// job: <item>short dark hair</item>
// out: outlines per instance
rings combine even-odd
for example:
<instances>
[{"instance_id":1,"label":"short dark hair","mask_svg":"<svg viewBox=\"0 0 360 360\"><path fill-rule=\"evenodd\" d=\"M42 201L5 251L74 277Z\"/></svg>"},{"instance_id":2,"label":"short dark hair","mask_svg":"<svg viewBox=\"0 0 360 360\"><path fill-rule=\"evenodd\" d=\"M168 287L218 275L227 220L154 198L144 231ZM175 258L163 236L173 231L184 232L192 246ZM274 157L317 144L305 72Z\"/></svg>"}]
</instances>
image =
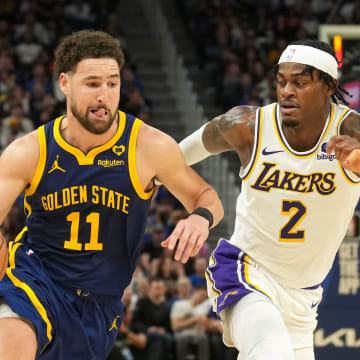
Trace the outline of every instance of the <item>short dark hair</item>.
<instances>
[{"instance_id":1,"label":"short dark hair","mask_svg":"<svg viewBox=\"0 0 360 360\"><path fill-rule=\"evenodd\" d=\"M334 80L330 75L309 65L306 65L305 72L309 74L313 79L313 74L314 70L319 70L319 78L323 80L328 86L334 86L334 93L331 97L336 104L339 100L345 104L348 105L348 104L344 97L344 94L351 95L337 83ZM303 40L299 40L290 44L291 45L300 45L309 46L326 52L333 56L338 63L338 61L334 52L330 45L325 42L315 39L307 39ZM277 65L274 69L274 73L276 74L278 70L279 66Z\"/></svg>"},{"instance_id":2,"label":"short dark hair","mask_svg":"<svg viewBox=\"0 0 360 360\"><path fill-rule=\"evenodd\" d=\"M55 51L55 57L54 70L57 75L61 73L73 72L76 71L76 67L79 62L84 59L95 58L111 58L116 60L119 66L120 71L124 63L124 54L120 46L120 43L117 39L102 31L88 30L83 30L81 31L75 32L64 38Z\"/></svg>"}]
</instances>

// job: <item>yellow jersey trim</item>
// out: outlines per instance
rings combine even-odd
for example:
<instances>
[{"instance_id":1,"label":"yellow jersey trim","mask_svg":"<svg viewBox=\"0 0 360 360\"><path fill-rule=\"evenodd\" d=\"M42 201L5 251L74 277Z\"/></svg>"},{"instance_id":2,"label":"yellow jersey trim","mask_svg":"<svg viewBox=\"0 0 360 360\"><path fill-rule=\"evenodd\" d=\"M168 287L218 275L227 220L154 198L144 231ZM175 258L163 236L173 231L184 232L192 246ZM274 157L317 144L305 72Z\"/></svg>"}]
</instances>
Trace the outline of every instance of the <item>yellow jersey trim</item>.
<instances>
[{"instance_id":1,"label":"yellow jersey trim","mask_svg":"<svg viewBox=\"0 0 360 360\"><path fill-rule=\"evenodd\" d=\"M45 130L44 125L43 125L39 127L37 132L39 141L39 158L35 172L35 173L31 182L29 188L26 189L26 196L30 196L34 194L39 184L43 174L45 168L47 153L46 139L45 134Z\"/></svg>"},{"instance_id":2,"label":"yellow jersey trim","mask_svg":"<svg viewBox=\"0 0 360 360\"><path fill-rule=\"evenodd\" d=\"M280 115L278 116L279 120L277 122L277 119L276 110L278 106L275 105L273 111L273 118L275 130L277 136L279 141L283 146L287 152L295 157L300 158L306 158L310 157L315 154L318 150L319 146L325 137L330 128L331 123L332 123L335 111L334 106L334 104L330 104L331 108L331 114L326 129L321 136L321 137L318 142L318 145L311 151L307 154L299 155L295 153L292 149L288 147L283 138L280 132L281 125L280 120ZM280 110L278 110L278 114L280 114Z\"/></svg>"},{"instance_id":3,"label":"yellow jersey trim","mask_svg":"<svg viewBox=\"0 0 360 360\"><path fill-rule=\"evenodd\" d=\"M254 151L256 152L254 157L252 157L252 163L249 168L248 172L244 178L242 178L242 181L245 181L250 177L254 170L258 159L261 147L262 133L262 127L264 111L263 112L263 107L261 107L260 110L259 120L257 125L258 127L257 135L255 137L254 147Z\"/></svg>"},{"instance_id":4,"label":"yellow jersey trim","mask_svg":"<svg viewBox=\"0 0 360 360\"><path fill-rule=\"evenodd\" d=\"M85 154L78 148L66 142L61 135L60 130L61 122L64 116L58 117L55 121L53 131L55 140L58 144L63 149L74 156L77 160L79 165L93 165L95 157L102 152L107 150L116 144L122 135L125 128L126 122L126 115L124 112L118 111L119 117L119 121L118 128L114 136L106 143L91 150L86 154Z\"/></svg>"},{"instance_id":5,"label":"yellow jersey trim","mask_svg":"<svg viewBox=\"0 0 360 360\"><path fill-rule=\"evenodd\" d=\"M265 291L263 290L258 286L249 280L249 257L247 254L244 258L243 262L244 266L244 274L246 282L256 289L257 290L265 295L273 301L272 297Z\"/></svg>"},{"instance_id":6,"label":"yellow jersey trim","mask_svg":"<svg viewBox=\"0 0 360 360\"><path fill-rule=\"evenodd\" d=\"M343 176L348 183L354 185L358 185L360 182L352 181L351 179L339 162L338 163L339 167L343 175ZM344 117L350 113L351 109L349 108L347 108L340 117L337 124L336 129L338 135L339 133L341 124Z\"/></svg>"},{"instance_id":7,"label":"yellow jersey trim","mask_svg":"<svg viewBox=\"0 0 360 360\"><path fill-rule=\"evenodd\" d=\"M347 108L340 117L336 126L337 132L338 135L339 133L340 128L339 130L339 128L343 119L344 119L345 115L347 115L350 111L352 109L348 108Z\"/></svg>"},{"instance_id":8,"label":"yellow jersey trim","mask_svg":"<svg viewBox=\"0 0 360 360\"><path fill-rule=\"evenodd\" d=\"M30 205L27 200L27 195L25 195L24 200L24 206L26 217L29 217L31 215L32 211L32 209Z\"/></svg>"},{"instance_id":9,"label":"yellow jersey trim","mask_svg":"<svg viewBox=\"0 0 360 360\"><path fill-rule=\"evenodd\" d=\"M143 189L139 180L136 168L136 145L138 134L142 121L136 118L133 125L130 136L129 143L128 155L129 169L129 173L132 184L138 196L142 199L146 200L150 198L153 194L153 190L146 192Z\"/></svg>"},{"instance_id":10,"label":"yellow jersey trim","mask_svg":"<svg viewBox=\"0 0 360 360\"><path fill-rule=\"evenodd\" d=\"M19 247L23 245L22 243L18 242L11 247L9 261L10 266L7 268L6 273L9 278L16 287L20 288L25 292L43 320L46 324L46 330L48 341L41 350L40 353L42 353L47 346L52 340L52 325L48 317L46 310L34 292L29 285L23 282L13 275L12 270L16 267L15 260L15 255L16 251ZM17 238L19 238L20 234L23 234L25 229L19 234Z\"/></svg>"}]
</instances>

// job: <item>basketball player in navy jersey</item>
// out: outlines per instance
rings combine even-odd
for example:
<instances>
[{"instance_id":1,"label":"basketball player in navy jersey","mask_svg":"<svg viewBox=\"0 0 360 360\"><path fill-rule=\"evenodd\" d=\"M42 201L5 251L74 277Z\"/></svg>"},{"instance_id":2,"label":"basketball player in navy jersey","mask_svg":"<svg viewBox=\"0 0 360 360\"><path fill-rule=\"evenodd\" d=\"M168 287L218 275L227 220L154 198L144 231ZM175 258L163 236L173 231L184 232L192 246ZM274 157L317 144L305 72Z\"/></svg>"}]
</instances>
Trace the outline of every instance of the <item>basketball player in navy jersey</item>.
<instances>
[{"instance_id":1,"label":"basketball player in navy jersey","mask_svg":"<svg viewBox=\"0 0 360 360\"><path fill-rule=\"evenodd\" d=\"M338 84L338 64L333 51L327 44L316 40L305 40L290 45L284 50L275 69L278 102L262 107L238 106L217 117L183 140L180 144L188 164L192 165L211 155L230 150L236 151L241 162L242 189L238 198L234 233L229 240L221 239L212 254L206 271L209 297L213 300L213 306L222 319L224 330L223 339L226 345L239 349L238 360L314 360L313 333L316 326L316 315L322 292L321 284L331 267L338 249L344 237L360 194L360 114L337 102L344 102L343 90Z\"/></svg>"},{"instance_id":2,"label":"basketball player in navy jersey","mask_svg":"<svg viewBox=\"0 0 360 360\"><path fill-rule=\"evenodd\" d=\"M223 208L215 190L201 179L185 162L178 146L174 140L160 131L143 123L139 119L118 110L120 91L120 70L124 61L119 42L105 33L94 31L80 31L65 38L55 52L55 68L59 75L60 87L67 99L67 113L26 136L13 142L3 153L0 159L0 225L17 197L25 190L26 227L9 246L9 266L0 285L0 359L5 360L37 359L50 360L104 360L110 352L123 317L121 297L130 280L137 261L155 178L160 179L189 212L188 218L179 222L173 232L161 245L176 250L175 259L185 262L199 251L208 235L210 227L215 226L223 216Z\"/></svg>"}]
</instances>

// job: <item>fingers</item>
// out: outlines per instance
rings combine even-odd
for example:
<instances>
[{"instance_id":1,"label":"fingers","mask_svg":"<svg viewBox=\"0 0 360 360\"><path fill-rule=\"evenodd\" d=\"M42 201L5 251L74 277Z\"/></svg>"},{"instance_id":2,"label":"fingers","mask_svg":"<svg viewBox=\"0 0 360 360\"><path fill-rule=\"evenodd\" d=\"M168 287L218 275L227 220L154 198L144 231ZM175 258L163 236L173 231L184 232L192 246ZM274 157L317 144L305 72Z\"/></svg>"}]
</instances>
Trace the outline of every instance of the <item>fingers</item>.
<instances>
[{"instance_id":1,"label":"fingers","mask_svg":"<svg viewBox=\"0 0 360 360\"><path fill-rule=\"evenodd\" d=\"M171 250L174 250L178 240L179 239L181 238L183 230L182 225L182 221L178 221L180 222L178 223L173 231L167 239L161 243L161 246L166 247L167 247Z\"/></svg>"},{"instance_id":2,"label":"fingers","mask_svg":"<svg viewBox=\"0 0 360 360\"><path fill-rule=\"evenodd\" d=\"M327 155L329 155L333 152L336 145L337 144L344 140L343 139L341 136L333 136L331 138L327 144L326 151Z\"/></svg>"},{"instance_id":3,"label":"fingers","mask_svg":"<svg viewBox=\"0 0 360 360\"><path fill-rule=\"evenodd\" d=\"M352 151L348 157L344 160L343 165L346 169L356 173L359 174L360 172L360 149L356 149Z\"/></svg>"},{"instance_id":4,"label":"fingers","mask_svg":"<svg viewBox=\"0 0 360 360\"><path fill-rule=\"evenodd\" d=\"M175 256L175 260L179 261L181 259L181 263L186 263L188 260L193 250L198 238L198 234L196 233L191 233L190 231L186 230L183 234L182 238L179 241L178 246L176 250Z\"/></svg>"},{"instance_id":5,"label":"fingers","mask_svg":"<svg viewBox=\"0 0 360 360\"><path fill-rule=\"evenodd\" d=\"M174 250L177 244L175 255L175 260L180 261L185 264L191 256L195 256L200 250L207 238L209 234L208 221L200 216L196 215L190 215L187 219L179 221L171 235L164 241L160 244L164 247L168 247L170 250Z\"/></svg>"},{"instance_id":6,"label":"fingers","mask_svg":"<svg viewBox=\"0 0 360 360\"><path fill-rule=\"evenodd\" d=\"M345 162L353 150L360 148L360 143L355 138L344 135L340 136L335 136L330 139L327 145L326 151L329 156L333 152L336 158L340 163L341 165L345 167Z\"/></svg>"}]
</instances>

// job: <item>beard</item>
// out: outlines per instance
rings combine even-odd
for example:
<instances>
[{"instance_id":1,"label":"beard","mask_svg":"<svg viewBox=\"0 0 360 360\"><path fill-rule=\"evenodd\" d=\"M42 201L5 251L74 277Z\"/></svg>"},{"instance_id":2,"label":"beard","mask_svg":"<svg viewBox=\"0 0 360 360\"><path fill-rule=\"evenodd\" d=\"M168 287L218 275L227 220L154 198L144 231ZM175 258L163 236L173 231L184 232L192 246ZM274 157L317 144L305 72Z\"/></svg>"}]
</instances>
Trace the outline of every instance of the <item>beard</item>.
<instances>
[{"instance_id":1,"label":"beard","mask_svg":"<svg viewBox=\"0 0 360 360\"><path fill-rule=\"evenodd\" d=\"M294 128L296 127L301 123L297 121L286 120L282 120L282 125L285 127L290 128Z\"/></svg>"},{"instance_id":2,"label":"beard","mask_svg":"<svg viewBox=\"0 0 360 360\"><path fill-rule=\"evenodd\" d=\"M75 104L71 102L70 107L71 111L74 116L85 129L90 132L94 134L100 135L106 133L111 127L115 120L117 115L117 110L113 113L105 106L98 106L98 108L103 108L109 114L109 118L107 122L101 121L95 121L97 120L92 121L89 116L90 112L89 108L86 109L86 113L82 114Z\"/></svg>"}]
</instances>

